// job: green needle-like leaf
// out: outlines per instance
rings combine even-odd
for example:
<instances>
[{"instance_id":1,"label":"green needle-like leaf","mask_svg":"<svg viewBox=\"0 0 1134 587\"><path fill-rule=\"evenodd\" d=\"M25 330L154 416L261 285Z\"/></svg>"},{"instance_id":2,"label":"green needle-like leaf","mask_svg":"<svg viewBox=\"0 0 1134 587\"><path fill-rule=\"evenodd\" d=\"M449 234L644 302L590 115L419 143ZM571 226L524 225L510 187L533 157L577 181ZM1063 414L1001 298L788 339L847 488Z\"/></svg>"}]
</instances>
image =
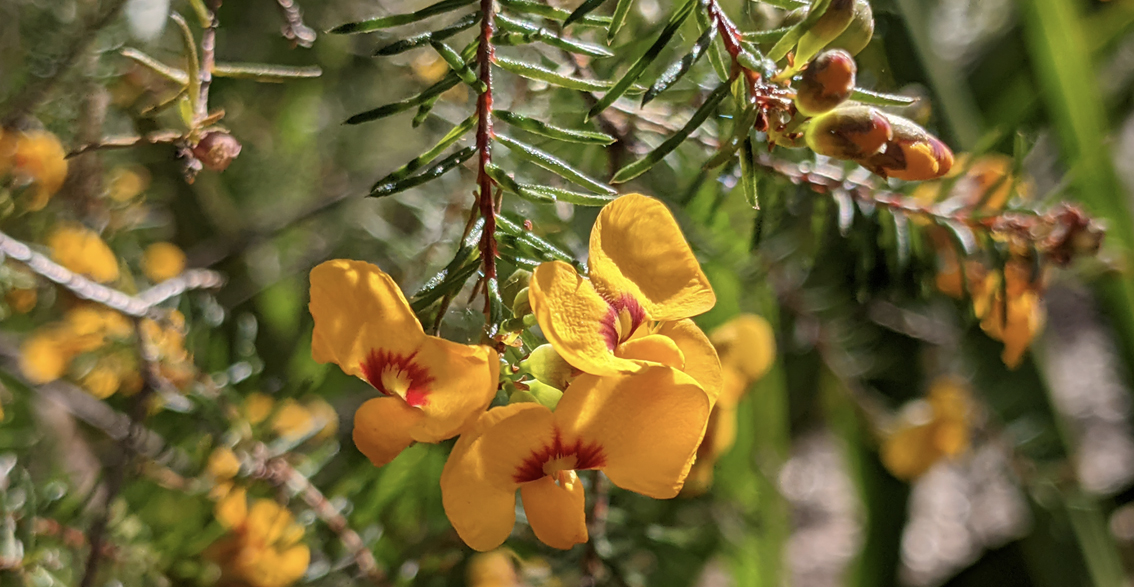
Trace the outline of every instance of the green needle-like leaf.
<instances>
[{"instance_id":1,"label":"green needle-like leaf","mask_svg":"<svg viewBox=\"0 0 1134 587\"><path fill-rule=\"evenodd\" d=\"M475 12L463 17L447 27L413 36L381 47L374 52L374 56L388 56L400 53L422 46L431 42L443 40L452 36L475 25L481 18L481 12Z\"/></svg>"},{"instance_id":2,"label":"green needle-like leaf","mask_svg":"<svg viewBox=\"0 0 1134 587\"><path fill-rule=\"evenodd\" d=\"M498 141L506 146L516 155L579 185L586 187L600 193L616 193L615 189L586 175L581 171L573 167L566 162L537 148L502 134L497 134L496 137Z\"/></svg>"},{"instance_id":3,"label":"green needle-like leaf","mask_svg":"<svg viewBox=\"0 0 1134 587\"><path fill-rule=\"evenodd\" d=\"M563 26L566 27L579 20L603 4L607 0L586 0L576 8L565 20Z\"/></svg>"},{"instance_id":4,"label":"green needle-like leaf","mask_svg":"<svg viewBox=\"0 0 1134 587\"><path fill-rule=\"evenodd\" d=\"M343 124L358 124L383 118L418 106L427 103L430 99L443 93L460 83L460 79L455 73L451 72L442 79L419 94L401 101L384 105L374 109L357 114L347 119Z\"/></svg>"},{"instance_id":5,"label":"green needle-like leaf","mask_svg":"<svg viewBox=\"0 0 1134 587\"><path fill-rule=\"evenodd\" d=\"M423 184L437 178L456 167L473 156L476 152L476 147L470 146L451 155L416 176L410 177L399 181L376 185L369 194L372 197L379 197L388 196Z\"/></svg>"},{"instance_id":6,"label":"green needle-like leaf","mask_svg":"<svg viewBox=\"0 0 1134 587\"><path fill-rule=\"evenodd\" d=\"M278 65L247 63L217 63L211 72L216 76L232 78L249 79L264 83L282 83L290 80L315 78L322 75L322 69L317 66L299 66L295 67Z\"/></svg>"},{"instance_id":7,"label":"green needle-like leaf","mask_svg":"<svg viewBox=\"0 0 1134 587\"><path fill-rule=\"evenodd\" d=\"M880 106L907 106L916 102L918 98L914 97L876 92L855 87L849 99L863 103Z\"/></svg>"},{"instance_id":8,"label":"green needle-like leaf","mask_svg":"<svg viewBox=\"0 0 1134 587\"><path fill-rule=\"evenodd\" d=\"M715 90L682 128L643 158L629 164L618 171L611 180L611 183L623 183L640 175L649 169L678 147L688 136L704 122L717 106L729 93L729 84L722 84Z\"/></svg>"},{"instance_id":9,"label":"green needle-like leaf","mask_svg":"<svg viewBox=\"0 0 1134 587\"><path fill-rule=\"evenodd\" d=\"M624 24L631 8L634 0L619 0L612 16L610 25L608 29L606 40L607 44L612 43L615 37Z\"/></svg>"},{"instance_id":10,"label":"green needle-like leaf","mask_svg":"<svg viewBox=\"0 0 1134 587\"><path fill-rule=\"evenodd\" d=\"M418 21L436 15L455 10L473 3L477 0L443 0L432 5L411 13L385 16L358 22L344 24L327 31L333 34L356 34L393 27Z\"/></svg>"},{"instance_id":11,"label":"green needle-like leaf","mask_svg":"<svg viewBox=\"0 0 1134 587\"><path fill-rule=\"evenodd\" d=\"M371 189L375 191L380 185L396 182L409 176L417 170L428 164L463 136L475 127L478 115L474 114L463 121L452 129L433 147L376 182Z\"/></svg>"},{"instance_id":12,"label":"green needle-like leaf","mask_svg":"<svg viewBox=\"0 0 1134 587\"><path fill-rule=\"evenodd\" d=\"M534 80L543 81L553 85L579 91L591 92L609 90L611 86L610 82L584 79L567 76L535 64L513 60L497 56L495 62L500 68L525 78Z\"/></svg>"},{"instance_id":13,"label":"green needle-like leaf","mask_svg":"<svg viewBox=\"0 0 1134 587\"><path fill-rule=\"evenodd\" d=\"M803 0L761 0L761 2L786 10L792 10L809 6L809 3Z\"/></svg>"},{"instance_id":14,"label":"green needle-like leaf","mask_svg":"<svg viewBox=\"0 0 1134 587\"><path fill-rule=\"evenodd\" d=\"M674 63L664 72L646 92L642 101L642 106L644 106L658 95L680 80L707 50L717 35L717 27L709 27L696 42L690 52Z\"/></svg>"},{"instance_id":15,"label":"green needle-like leaf","mask_svg":"<svg viewBox=\"0 0 1134 587\"><path fill-rule=\"evenodd\" d=\"M200 68L195 39L185 19L178 12L174 11L169 14L176 23L181 34L185 53L188 62L187 73L188 78L187 91L187 97L193 113L197 112L197 102L200 96L200 81L199 76Z\"/></svg>"},{"instance_id":16,"label":"green needle-like leaf","mask_svg":"<svg viewBox=\"0 0 1134 587\"><path fill-rule=\"evenodd\" d=\"M478 79L477 75L461 56L457 52L447 45L437 40L431 40L430 43L434 50L444 59L451 69L462 81L471 86L480 93L487 91L487 87L484 82Z\"/></svg>"},{"instance_id":17,"label":"green needle-like leaf","mask_svg":"<svg viewBox=\"0 0 1134 587\"><path fill-rule=\"evenodd\" d=\"M603 206L609 203L618 197L618 194L610 195L598 195L579 192L554 187L530 184L521 184L522 190L526 192L534 192L551 198L551 199L576 205L595 207Z\"/></svg>"},{"instance_id":18,"label":"green needle-like leaf","mask_svg":"<svg viewBox=\"0 0 1134 587\"><path fill-rule=\"evenodd\" d=\"M538 254L541 260L557 260L569 263L577 268L581 268L581 264L572 256L549 242L534 234L502 215L497 215L497 228L503 233L515 238Z\"/></svg>"},{"instance_id":19,"label":"green needle-like leaf","mask_svg":"<svg viewBox=\"0 0 1134 587\"><path fill-rule=\"evenodd\" d=\"M793 27L784 27L762 31L744 32L741 37L746 41L756 43L766 43L777 42L793 29Z\"/></svg>"},{"instance_id":20,"label":"green needle-like leaf","mask_svg":"<svg viewBox=\"0 0 1134 587\"><path fill-rule=\"evenodd\" d=\"M509 175L500 167L491 163L487 163L484 167L485 172L488 176L505 190L516 195L526 196L517 181ZM543 203L551 202L554 199L546 199Z\"/></svg>"},{"instance_id":21,"label":"green needle-like leaf","mask_svg":"<svg viewBox=\"0 0 1134 587\"><path fill-rule=\"evenodd\" d=\"M510 17L499 12L496 16L496 22L501 30L521 34L528 38L527 42L533 42L537 41L569 52L588 55L596 58L609 57L614 54L604 47L564 36L532 23Z\"/></svg>"},{"instance_id":22,"label":"green needle-like leaf","mask_svg":"<svg viewBox=\"0 0 1134 587\"><path fill-rule=\"evenodd\" d=\"M571 15L568 11L530 0L500 0L501 5L517 13L527 14L560 21L564 21ZM611 18L592 15L587 15L578 20L577 24L581 26L591 26L605 28L609 27Z\"/></svg>"},{"instance_id":23,"label":"green needle-like leaf","mask_svg":"<svg viewBox=\"0 0 1134 587\"><path fill-rule=\"evenodd\" d=\"M768 57L774 61L778 61L784 57L807 31L822 17L830 3L830 0L816 0L803 20L797 24L784 34L768 53Z\"/></svg>"},{"instance_id":24,"label":"green needle-like leaf","mask_svg":"<svg viewBox=\"0 0 1134 587\"><path fill-rule=\"evenodd\" d=\"M657 57L673 37L677 31L698 4L698 0L686 0L686 2L673 13L664 29L652 46L636 61L611 90L606 93L590 110L587 115L588 119L603 111L627 91Z\"/></svg>"},{"instance_id":25,"label":"green needle-like leaf","mask_svg":"<svg viewBox=\"0 0 1134 587\"><path fill-rule=\"evenodd\" d=\"M600 132L585 130L570 129L554 126L541 121L507 111L497 110L492 114L513 126L529 132L550 138L567 142L607 145L614 143L616 138Z\"/></svg>"},{"instance_id":26,"label":"green needle-like leaf","mask_svg":"<svg viewBox=\"0 0 1134 587\"><path fill-rule=\"evenodd\" d=\"M745 200L752 208L757 210L760 209L758 195L758 179L756 175L754 160L755 155L753 145L750 137L746 137L741 146L740 159L741 185Z\"/></svg>"},{"instance_id":27,"label":"green needle-like leaf","mask_svg":"<svg viewBox=\"0 0 1134 587\"><path fill-rule=\"evenodd\" d=\"M719 166L732 159L733 156L748 137L755 124L756 119L760 111L756 104L752 103L736 116L732 134L728 140L722 143L717 153L703 165L703 169L711 169Z\"/></svg>"},{"instance_id":28,"label":"green needle-like leaf","mask_svg":"<svg viewBox=\"0 0 1134 587\"><path fill-rule=\"evenodd\" d=\"M178 68L169 66L150 56L134 48L123 48L120 52L121 55L134 61L173 82L183 86L189 84L189 76L185 71Z\"/></svg>"}]
</instances>

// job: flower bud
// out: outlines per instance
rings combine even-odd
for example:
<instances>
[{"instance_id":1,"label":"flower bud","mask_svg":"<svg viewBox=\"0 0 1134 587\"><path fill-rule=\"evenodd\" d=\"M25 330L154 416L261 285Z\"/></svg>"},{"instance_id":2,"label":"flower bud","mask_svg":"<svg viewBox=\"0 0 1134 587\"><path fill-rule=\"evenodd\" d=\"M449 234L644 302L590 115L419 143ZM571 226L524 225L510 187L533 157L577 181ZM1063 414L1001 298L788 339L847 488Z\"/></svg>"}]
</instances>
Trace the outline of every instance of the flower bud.
<instances>
[{"instance_id":1,"label":"flower bud","mask_svg":"<svg viewBox=\"0 0 1134 587\"><path fill-rule=\"evenodd\" d=\"M241 152L242 146L234 137L226 132L218 131L207 132L192 149L193 155L207 168L214 171L224 171Z\"/></svg>"},{"instance_id":2,"label":"flower bud","mask_svg":"<svg viewBox=\"0 0 1134 587\"><path fill-rule=\"evenodd\" d=\"M874 108L862 105L852 105L841 107L821 115L811 120L805 133L805 137L808 147L819 154L838 159L849 160L865 159L877 153L892 137L891 126L885 115Z\"/></svg>"},{"instance_id":3,"label":"flower bud","mask_svg":"<svg viewBox=\"0 0 1134 587\"><path fill-rule=\"evenodd\" d=\"M833 109L847 99L853 91L855 85L856 65L852 56L847 52L840 49L826 51L817 56L805 69L797 86L796 106L799 112L807 116L815 116Z\"/></svg>"},{"instance_id":4,"label":"flower bud","mask_svg":"<svg viewBox=\"0 0 1134 587\"><path fill-rule=\"evenodd\" d=\"M902 117L888 114L887 117L893 130L893 135L882 151L860 161L863 166L875 173L887 177L892 177L908 181L921 181L935 179L946 175L953 165L953 153L943 142L912 121Z\"/></svg>"},{"instance_id":5,"label":"flower bud","mask_svg":"<svg viewBox=\"0 0 1134 587\"><path fill-rule=\"evenodd\" d=\"M532 272L522 269L516 269L507 279L503 281L500 287L501 298L504 304L508 307L512 307L520 291L526 289L531 281Z\"/></svg>"},{"instance_id":6,"label":"flower bud","mask_svg":"<svg viewBox=\"0 0 1134 587\"><path fill-rule=\"evenodd\" d=\"M798 43L795 55L795 63L800 64L810 61L813 56L841 35L848 27L854 18L856 0L831 0L822 16L803 34Z\"/></svg>"},{"instance_id":7,"label":"flower bud","mask_svg":"<svg viewBox=\"0 0 1134 587\"><path fill-rule=\"evenodd\" d=\"M855 56L866 47L872 38L874 30L874 23L871 5L868 0L855 0L853 18L845 30L827 46L831 48L838 48L844 50Z\"/></svg>"}]
</instances>

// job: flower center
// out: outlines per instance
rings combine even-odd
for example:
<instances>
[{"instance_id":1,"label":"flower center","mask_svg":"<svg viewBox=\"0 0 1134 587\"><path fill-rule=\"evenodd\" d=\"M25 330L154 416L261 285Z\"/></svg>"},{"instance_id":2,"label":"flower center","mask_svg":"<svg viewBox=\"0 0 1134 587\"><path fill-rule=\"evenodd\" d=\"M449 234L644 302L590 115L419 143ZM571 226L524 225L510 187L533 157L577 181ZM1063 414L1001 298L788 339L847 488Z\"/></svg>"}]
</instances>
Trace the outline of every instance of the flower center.
<instances>
[{"instance_id":1,"label":"flower center","mask_svg":"<svg viewBox=\"0 0 1134 587\"><path fill-rule=\"evenodd\" d=\"M424 407L428 402L429 385L434 379L423 366L414 362L416 354L402 355L376 349L371 351L366 360L361 363L361 369L366 380L380 392L385 395L400 397L413 407Z\"/></svg>"},{"instance_id":2,"label":"flower center","mask_svg":"<svg viewBox=\"0 0 1134 587\"><path fill-rule=\"evenodd\" d=\"M594 443L585 443L581 438L568 443L563 440L558 428L551 442L532 452L514 472L513 480L519 484L538 480L549 475L562 486L573 482L575 470L597 469L605 466L605 455L601 445Z\"/></svg>"},{"instance_id":3,"label":"flower center","mask_svg":"<svg viewBox=\"0 0 1134 587\"><path fill-rule=\"evenodd\" d=\"M616 298L607 298L610 308L601 325L601 332L605 339L609 350L613 352L620 344L630 339L640 325L644 323L647 317L644 309L632 296L624 294Z\"/></svg>"}]
</instances>

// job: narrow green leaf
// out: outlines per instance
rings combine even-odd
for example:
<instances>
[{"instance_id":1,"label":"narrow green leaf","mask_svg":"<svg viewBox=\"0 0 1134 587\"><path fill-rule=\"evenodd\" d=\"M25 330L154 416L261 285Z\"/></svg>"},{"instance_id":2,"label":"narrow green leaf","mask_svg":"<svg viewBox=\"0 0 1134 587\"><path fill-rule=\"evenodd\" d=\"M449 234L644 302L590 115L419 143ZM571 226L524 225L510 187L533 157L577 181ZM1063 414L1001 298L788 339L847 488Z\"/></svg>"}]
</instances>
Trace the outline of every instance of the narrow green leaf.
<instances>
[{"instance_id":1,"label":"narrow green leaf","mask_svg":"<svg viewBox=\"0 0 1134 587\"><path fill-rule=\"evenodd\" d=\"M663 92L681 79L706 51L717 35L717 27L708 27L695 43L690 52L685 55L679 60L673 63L655 82L646 92L641 103L643 107L658 95Z\"/></svg>"},{"instance_id":2,"label":"narrow green leaf","mask_svg":"<svg viewBox=\"0 0 1134 587\"><path fill-rule=\"evenodd\" d=\"M121 55L138 63L171 81L180 85L184 86L189 83L189 76L184 70L166 65L158 60L136 49L127 47L120 51Z\"/></svg>"},{"instance_id":3,"label":"narrow green leaf","mask_svg":"<svg viewBox=\"0 0 1134 587\"><path fill-rule=\"evenodd\" d=\"M502 232L515 238L520 242L526 245L539 254L542 260L557 260L569 263L577 268L581 268L581 264L572 256L549 242L534 234L502 215L497 215L497 228Z\"/></svg>"},{"instance_id":4,"label":"narrow green leaf","mask_svg":"<svg viewBox=\"0 0 1134 587\"><path fill-rule=\"evenodd\" d=\"M472 275L476 274L480 267L479 256L474 254L465 257L457 267L447 267L432 278L415 294L411 302L411 309L416 313L428 308L432 303L444 296L458 292ZM479 239L481 229L477 229L476 233ZM470 252L475 253L476 249L472 247Z\"/></svg>"},{"instance_id":5,"label":"narrow green leaf","mask_svg":"<svg viewBox=\"0 0 1134 587\"><path fill-rule=\"evenodd\" d=\"M188 77L187 92L187 97L193 113L197 113L197 104L200 94L200 81L199 76L200 66L194 37L186 21L178 12L172 11L169 15L176 23L181 34L185 53L188 63L187 73Z\"/></svg>"},{"instance_id":6,"label":"narrow green leaf","mask_svg":"<svg viewBox=\"0 0 1134 587\"><path fill-rule=\"evenodd\" d=\"M508 111L496 110L493 115L513 126L529 132L550 138L569 142L591 144L609 145L616 141L615 137L595 131L570 129L554 126L547 123Z\"/></svg>"},{"instance_id":7,"label":"narrow green leaf","mask_svg":"<svg viewBox=\"0 0 1134 587\"><path fill-rule=\"evenodd\" d=\"M499 12L496 16L496 21L500 29L522 34L530 42L538 41L548 45L556 47L569 52L583 54L598 58L609 57L614 54L604 47L564 36L532 23L512 18Z\"/></svg>"},{"instance_id":8,"label":"narrow green leaf","mask_svg":"<svg viewBox=\"0 0 1134 587\"><path fill-rule=\"evenodd\" d=\"M436 97L460 83L458 76L451 72L442 79L419 94L401 101L384 105L374 109L357 114L347 119L343 124L358 124L375 120L395 114L423 104Z\"/></svg>"},{"instance_id":9,"label":"narrow green leaf","mask_svg":"<svg viewBox=\"0 0 1134 587\"><path fill-rule=\"evenodd\" d=\"M327 31L333 34L351 34L362 33L397 26L414 22L436 15L455 10L473 3L477 0L443 0L434 4L412 13L408 13L375 18L364 21L344 24Z\"/></svg>"},{"instance_id":10,"label":"narrow green leaf","mask_svg":"<svg viewBox=\"0 0 1134 587\"><path fill-rule=\"evenodd\" d=\"M454 127L433 147L376 182L371 188L372 192L382 185L399 181L409 176L422 167L428 164L463 136L475 127L478 115L474 114Z\"/></svg>"},{"instance_id":11,"label":"narrow green leaf","mask_svg":"<svg viewBox=\"0 0 1134 587\"><path fill-rule=\"evenodd\" d=\"M586 0L576 8L565 20L563 26L566 27L579 20L603 4L607 0Z\"/></svg>"},{"instance_id":12,"label":"narrow green leaf","mask_svg":"<svg viewBox=\"0 0 1134 587\"><path fill-rule=\"evenodd\" d=\"M588 119L603 111L612 104L630 88L644 72L647 67L653 62L673 37L677 31L698 4L698 0L685 0L687 1L672 14L667 24L657 39L649 49L631 65L630 69L618 81L590 110L587 115Z\"/></svg>"},{"instance_id":13,"label":"narrow green leaf","mask_svg":"<svg viewBox=\"0 0 1134 587\"><path fill-rule=\"evenodd\" d=\"M785 33L769 52L768 57L774 61L778 61L784 57L799 40L822 16L826 12L831 0L817 0L811 6L807 14L802 21L798 23Z\"/></svg>"},{"instance_id":14,"label":"narrow green leaf","mask_svg":"<svg viewBox=\"0 0 1134 587\"><path fill-rule=\"evenodd\" d=\"M781 28L759 31L748 32L742 33L742 38L746 41L757 43L768 43L778 41L794 27L783 27Z\"/></svg>"},{"instance_id":15,"label":"narrow green leaf","mask_svg":"<svg viewBox=\"0 0 1134 587\"><path fill-rule=\"evenodd\" d=\"M456 167L473 156L476 152L476 147L470 146L453 154L427 169L418 175L397 181L377 185L371 190L369 197L382 197L394 194L423 184L437 178Z\"/></svg>"},{"instance_id":16,"label":"narrow green leaf","mask_svg":"<svg viewBox=\"0 0 1134 587\"><path fill-rule=\"evenodd\" d=\"M527 196L516 180L509 175L500 167L491 163L489 163L484 166L485 173L503 189L511 193L525 197ZM543 202L550 202L554 199L547 199Z\"/></svg>"},{"instance_id":17,"label":"narrow green leaf","mask_svg":"<svg viewBox=\"0 0 1134 587\"><path fill-rule=\"evenodd\" d=\"M500 0L501 5L517 13L527 14L560 21L564 21L571 15L568 11L530 0ZM586 15L575 24L583 26L591 26L605 28L609 27L611 18L592 15Z\"/></svg>"},{"instance_id":18,"label":"narrow green leaf","mask_svg":"<svg viewBox=\"0 0 1134 587\"><path fill-rule=\"evenodd\" d=\"M755 124L756 119L760 111L756 104L750 104L736 116L732 134L728 140L722 143L716 154L703 165L703 169L711 169L719 166L730 160L748 137Z\"/></svg>"},{"instance_id":19,"label":"narrow green leaf","mask_svg":"<svg viewBox=\"0 0 1134 587\"><path fill-rule=\"evenodd\" d=\"M322 69L317 66L290 66L249 63L217 63L211 72L216 76L232 78L249 79L264 83L280 83L295 79L316 78L322 75Z\"/></svg>"},{"instance_id":20,"label":"narrow green leaf","mask_svg":"<svg viewBox=\"0 0 1134 587\"><path fill-rule=\"evenodd\" d=\"M867 104L879 106L907 106L916 102L918 98L914 97L876 92L859 88L854 88L850 97L850 99Z\"/></svg>"},{"instance_id":21,"label":"narrow green leaf","mask_svg":"<svg viewBox=\"0 0 1134 587\"><path fill-rule=\"evenodd\" d=\"M525 78L544 82L569 89L589 92L609 90L611 86L610 82L584 79L564 75L535 64L513 60L497 56L495 60L496 65L505 70Z\"/></svg>"},{"instance_id":22,"label":"narrow green leaf","mask_svg":"<svg viewBox=\"0 0 1134 587\"><path fill-rule=\"evenodd\" d=\"M422 46L431 42L443 40L452 36L475 25L482 18L479 11L466 15L449 26L436 30L409 37L381 47L374 52L373 56L388 56L400 53Z\"/></svg>"},{"instance_id":23,"label":"narrow green leaf","mask_svg":"<svg viewBox=\"0 0 1134 587\"><path fill-rule=\"evenodd\" d=\"M622 183L641 175L675 149L696 129L707 119L717 106L729 93L729 84L722 84L714 91L683 127L652 151L642 158L625 166L617 172L611 180L611 183Z\"/></svg>"},{"instance_id":24,"label":"narrow green leaf","mask_svg":"<svg viewBox=\"0 0 1134 587\"><path fill-rule=\"evenodd\" d=\"M755 155L753 145L750 137L746 137L741 146L740 159L740 166L742 190L746 201L753 209L759 210L758 183L754 161Z\"/></svg>"},{"instance_id":25,"label":"narrow green leaf","mask_svg":"<svg viewBox=\"0 0 1134 587\"><path fill-rule=\"evenodd\" d=\"M618 197L618 194L610 195L599 195L583 193L554 187L530 184L521 184L521 188L527 192L535 192L550 197L555 200L582 206L603 206L609 203Z\"/></svg>"},{"instance_id":26,"label":"narrow green leaf","mask_svg":"<svg viewBox=\"0 0 1134 587\"><path fill-rule=\"evenodd\" d=\"M711 43L709 47L709 59L720 80L723 82L729 79L730 75L731 61L725 57L720 43ZM705 10L696 10L695 13L699 29L703 33L711 29L716 29Z\"/></svg>"},{"instance_id":27,"label":"narrow green leaf","mask_svg":"<svg viewBox=\"0 0 1134 587\"><path fill-rule=\"evenodd\" d=\"M804 0L760 0L761 2L786 10L792 10L809 6L809 3Z\"/></svg>"},{"instance_id":28,"label":"narrow green leaf","mask_svg":"<svg viewBox=\"0 0 1134 587\"><path fill-rule=\"evenodd\" d=\"M516 155L579 185L586 187L600 193L616 193L615 189L590 177L562 160L535 147L498 133L496 137L498 141L506 146Z\"/></svg>"},{"instance_id":29,"label":"narrow green leaf","mask_svg":"<svg viewBox=\"0 0 1134 587\"><path fill-rule=\"evenodd\" d=\"M447 45L442 42L435 40L431 40L430 43L433 48L446 62L454 73L464 82L472 87L479 93L487 92L487 86L483 81L479 80L476 73L457 52Z\"/></svg>"},{"instance_id":30,"label":"narrow green leaf","mask_svg":"<svg viewBox=\"0 0 1134 587\"><path fill-rule=\"evenodd\" d=\"M418 110L415 114L411 122L411 126L415 129L424 123L440 98L440 96L434 96L418 106Z\"/></svg>"},{"instance_id":31,"label":"narrow green leaf","mask_svg":"<svg viewBox=\"0 0 1134 587\"><path fill-rule=\"evenodd\" d=\"M634 0L619 0L612 16L610 25L608 29L606 40L607 44L612 43L615 37L624 24L631 8Z\"/></svg>"}]
</instances>

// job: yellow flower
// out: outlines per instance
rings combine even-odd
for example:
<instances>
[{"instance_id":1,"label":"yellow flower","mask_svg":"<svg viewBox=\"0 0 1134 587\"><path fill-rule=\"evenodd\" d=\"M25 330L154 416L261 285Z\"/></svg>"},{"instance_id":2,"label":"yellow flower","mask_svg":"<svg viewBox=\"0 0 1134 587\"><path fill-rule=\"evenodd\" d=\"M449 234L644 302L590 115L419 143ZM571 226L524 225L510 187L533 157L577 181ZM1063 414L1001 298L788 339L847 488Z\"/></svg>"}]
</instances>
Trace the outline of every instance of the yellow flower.
<instances>
[{"instance_id":1,"label":"yellow flower","mask_svg":"<svg viewBox=\"0 0 1134 587\"><path fill-rule=\"evenodd\" d=\"M441 485L444 510L460 537L472 548L484 552L498 547L510 535L515 519L515 496L518 488L527 518L536 537L553 548L567 549L588 539L584 508L585 494L576 470L600 469L617 487L661 499L677 496L704 432L711 405L710 397L693 378L669 366L646 364L635 373L604 376L580 375L568 387L554 412L539 403L516 403L486 411L458 440L442 472Z\"/></svg>"},{"instance_id":2,"label":"yellow flower","mask_svg":"<svg viewBox=\"0 0 1134 587\"><path fill-rule=\"evenodd\" d=\"M159 283L179 275L185 270L186 256L179 247L167 242L158 242L151 245L145 250L142 263L144 273L152 282Z\"/></svg>"},{"instance_id":3,"label":"yellow flower","mask_svg":"<svg viewBox=\"0 0 1134 587\"><path fill-rule=\"evenodd\" d=\"M310 550L301 541L304 535L303 527L295 523L291 512L270 499L256 499L249 508L244 488L235 488L217 503L215 515L219 523L231 532L230 536L214 545L208 553L222 568L221 583L246 585L250 587L286 587L298 581L306 572L310 559Z\"/></svg>"},{"instance_id":4,"label":"yellow flower","mask_svg":"<svg viewBox=\"0 0 1134 587\"><path fill-rule=\"evenodd\" d=\"M884 440L881 451L881 458L884 465L894 476L904 480L912 480L922 475L934 464L943 458L954 458L967 450L969 446L970 409L971 395L966 383L951 377L942 377L934 381L926 399L912 402L903 409L897 429Z\"/></svg>"},{"instance_id":5,"label":"yellow flower","mask_svg":"<svg viewBox=\"0 0 1134 587\"><path fill-rule=\"evenodd\" d=\"M78 225L64 225L56 229L48 238L48 246L51 250L52 259L73 272L83 274L99 282L105 283L116 280L119 275L118 262L111 250L95 232Z\"/></svg>"},{"instance_id":6,"label":"yellow flower","mask_svg":"<svg viewBox=\"0 0 1134 587\"><path fill-rule=\"evenodd\" d=\"M127 340L133 331L128 320L117 312L97 306L84 305L69 310L62 321L44 326L31 335L21 346L20 364L21 370L31 383L38 384L46 383L62 377L73 359L80 354L96 350L107 344L109 340ZM105 397L117 390L124 371L123 366L116 363L105 363L101 365L110 371L98 370L99 365L88 374L90 389L96 396ZM107 390L113 384L113 389Z\"/></svg>"},{"instance_id":7,"label":"yellow flower","mask_svg":"<svg viewBox=\"0 0 1134 587\"><path fill-rule=\"evenodd\" d=\"M156 356L161 376L178 388L183 388L195 378L196 374L192 356L184 347L184 316L176 310L171 312L162 323L147 318L142 320L141 328L146 340L152 351L156 352Z\"/></svg>"},{"instance_id":8,"label":"yellow flower","mask_svg":"<svg viewBox=\"0 0 1134 587\"><path fill-rule=\"evenodd\" d=\"M121 381L119 373L115 367L106 365L97 365L93 369L84 376L81 381L82 387L99 399L104 399L114 394L119 388Z\"/></svg>"},{"instance_id":9,"label":"yellow flower","mask_svg":"<svg viewBox=\"0 0 1134 587\"><path fill-rule=\"evenodd\" d=\"M521 583L517 575L512 554L505 550L497 550L491 552L474 554L470 559L466 571L466 586L471 587L519 587Z\"/></svg>"},{"instance_id":10,"label":"yellow flower","mask_svg":"<svg viewBox=\"0 0 1134 587\"><path fill-rule=\"evenodd\" d=\"M74 355L64 342L65 332L53 328L37 331L21 345L19 362L21 371L30 383L37 384L44 384L62 377Z\"/></svg>"},{"instance_id":11,"label":"yellow flower","mask_svg":"<svg viewBox=\"0 0 1134 587\"><path fill-rule=\"evenodd\" d=\"M311 413L303 406L294 400L289 398L283 401L273 417L271 427L276 434L286 439L297 439L306 435L313 430L314 420Z\"/></svg>"},{"instance_id":12,"label":"yellow flower","mask_svg":"<svg viewBox=\"0 0 1134 587\"><path fill-rule=\"evenodd\" d=\"M712 308L717 298L669 210L660 201L638 194L624 195L603 208L591 232L589 251L589 279L578 275L570 264L556 261L538 265L530 282L529 300L543 334L563 359L578 370L595 375L611 375L636 372L649 363L673 365L698 381L714 402L721 388L721 364L707 336L689 319Z\"/></svg>"},{"instance_id":13,"label":"yellow flower","mask_svg":"<svg viewBox=\"0 0 1134 587\"><path fill-rule=\"evenodd\" d=\"M499 358L495 351L485 346L460 344L426 335L399 288L388 275L370 263L333 259L314 268L311 273L310 311L315 321L311 351L316 362L337 364L345 373L367 380L381 395L364 403L355 414L353 437L356 445L377 467L388 463L413 442L438 442L456 435L469 426L494 398L499 380Z\"/></svg>"},{"instance_id":14,"label":"yellow flower","mask_svg":"<svg viewBox=\"0 0 1134 587\"><path fill-rule=\"evenodd\" d=\"M19 183L32 184L36 187L33 197L27 204L27 209L33 211L40 210L45 207L49 200L62 186L67 174L68 165L65 151L54 134L44 131L33 131L19 134L15 144L15 149L11 156L11 171Z\"/></svg>"},{"instance_id":15,"label":"yellow flower","mask_svg":"<svg viewBox=\"0 0 1134 587\"><path fill-rule=\"evenodd\" d=\"M1024 261L1009 261L1005 266L1004 272L1007 282L1004 288L1000 287L1002 276L995 272L989 273L981 282L972 285L973 306L975 315L981 319L981 328L990 337L1005 344L1001 359L1010 370L1017 368L1031 342L1044 326L1046 312L1038 290L1039 285L1031 280L1031 267Z\"/></svg>"},{"instance_id":16,"label":"yellow flower","mask_svg":"<svg viewBox=\"0 0 1134 587\"><path fill-rule=\"evenodd\" d=\"M271 414L274 409L274 400L269 396L262 393L256 392L247 396L243 403L243 411L246 418L250 424L255 425L265 421Z\"/></svg>"},{"instance_id":17,"label":"yellow flower","mask_svg":"<svg viewBox=\"0 0 1134 587\"><path fill-rule=\"evenodd\" d=\"M318 398L307 401L306 408L315 420L315 425L319 427L319 430L314 437L315 440L323 440L334 437L337 433L339 428L339 419L337 411L327 402Z\"/></svg>"},{"instance_id":18,"label":"yellow flower","mask_svg":"<svg viewBox=\"0 0 1134 587\"><path fill-rule=\"evenodd\" d=\"M150 181L149 175L145 168L138 166L119 166L111 170L107 183L107 192L110 198L120 203L124 203L133 199L143 192L148 186Z\"/></svg>"},{"instance_id":19,"label":"yellow flower","mask_svg":"<svg viewBox=\"0 0 1134 587\"><path fill-rule=\"evenodd\" d=\"M240 461L233 451L226 447L217 447L209 456L206 468L209 473L217 480L226 480L231 479L237 475L240 469Z\"/></svg>"},{"instance_id":20,"label":"yellow flower","mask_svg":"<svg viewBox=\"0 0 1134 587\"><path fill-rule=\"evenodd\" d=\"M5 295L5 299L12 311L21 314L29 313L36 305L38 299L37 290L34 288L12 288L7 291Z\"/></svg>"}]
</instances>

